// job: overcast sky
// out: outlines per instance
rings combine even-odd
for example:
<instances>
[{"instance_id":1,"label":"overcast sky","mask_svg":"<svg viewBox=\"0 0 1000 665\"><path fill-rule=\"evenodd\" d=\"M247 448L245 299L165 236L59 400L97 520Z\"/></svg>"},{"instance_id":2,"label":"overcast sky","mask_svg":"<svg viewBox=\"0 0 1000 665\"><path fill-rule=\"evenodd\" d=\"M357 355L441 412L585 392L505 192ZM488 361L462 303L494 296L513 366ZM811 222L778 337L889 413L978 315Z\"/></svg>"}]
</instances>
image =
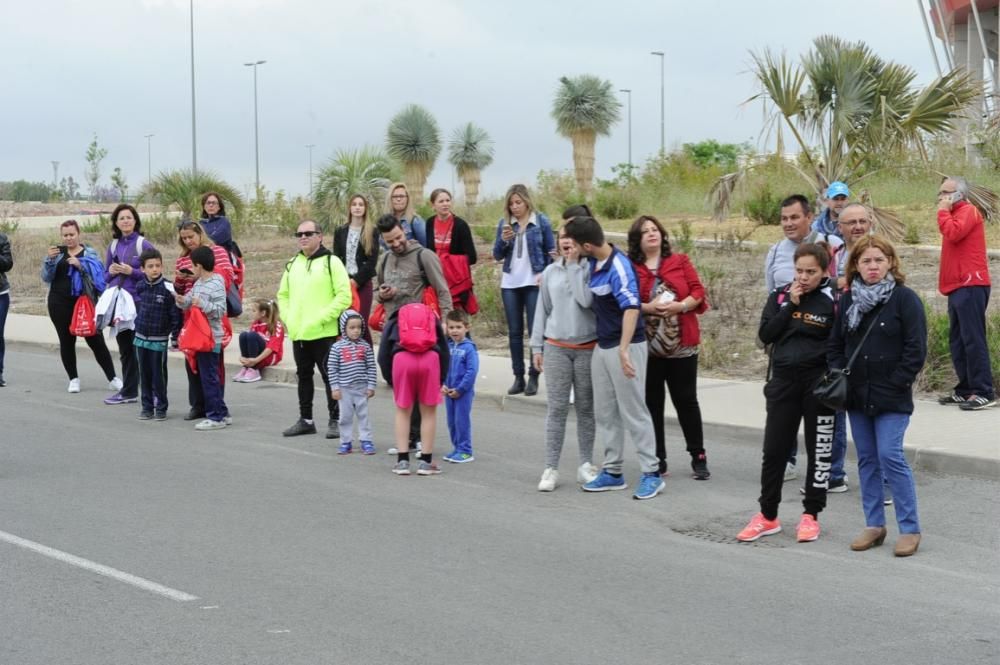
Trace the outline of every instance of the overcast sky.
<instances>
[{"instance_id":1,"label":"overcast sky","mask_svg":"<svg viewBox=\"0 0 1000 665\"><path fill-rule=\"evenodd\" d=\"M668 147L709 138L727 142L756 141L761 128L760 105L740 106L755 90L748 68L748 51L770 47L799 55L817 35L832 32L869 43L880 55L914 67L923 83L934 78L933 64L916 3L902 0L840 0L822 3L797 0L617 0L613 1L435 0L194 0L198 163L248 192L254 179L252 70L241 63L267 59L258 72L261 183L299 195L308 192L308 152L304 145L313 143L316 169L337 149L383 144L387 122L406 103L421 103L436 116L445 140L458 125L472 121L487 129L495 141L496 159L483 175L483 191L498 194L515 181L533 182L539 169L571 169L571 143L556 134L549 110L559 76L589 73L611 80L616 88L632 88L633 161L640 164L660 147L660 61L650 50L666 52L666 134ZM133 188L147 179L146 134L152 133L152 171L191 166L191 120L188 0L9 0L0 23L0 67L3 95L0 104L0 179L52 180L51 160L60 160L59 174L83 181L85 150L95 131L107 151L102 180L119 165ZM607 176L612 165L628 160L627 121L623 119L597 146L597 176ZM453 174L442 155L427 185L451 187Z\"/></svg>"}]
</instances>

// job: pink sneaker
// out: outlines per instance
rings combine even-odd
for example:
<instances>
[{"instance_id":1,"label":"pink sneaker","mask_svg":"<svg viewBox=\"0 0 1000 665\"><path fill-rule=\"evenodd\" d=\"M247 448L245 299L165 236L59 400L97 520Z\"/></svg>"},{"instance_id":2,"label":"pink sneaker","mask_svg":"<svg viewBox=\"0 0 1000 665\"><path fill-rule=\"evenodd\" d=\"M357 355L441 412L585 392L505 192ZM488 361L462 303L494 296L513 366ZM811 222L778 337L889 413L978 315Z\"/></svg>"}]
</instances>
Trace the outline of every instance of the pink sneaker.
<instances>
[{"instance_id":1,"label":"pink sneaker","mask_svg":"<svg viewBox=\"0 0 1000 665\"><path fill-rule=\"evenodd\" d=\"M256 369L252 368L245 368L244 371L245 373L242 382L247 383L251 383L260 381L262 379L260 371Z\"/></svg>"},{"instance_id":2,"label":"pink sneaker","mask_svg":"<svg viewBox=\"0 0 1000 665\"><path fill-rule=\"evenodd\" d=\"M820 526L817 520L809 514L803 514L797 528L797 542L811 542L817 540L820 534Z\"/></svg>"},{"instance_id":3,"label":"pink sneaker","mask_svg":"<svg viewBox=\"0 0 1000 665\"><path fill-rule=\"evenodd\" d=\"M233 376L232 381L237 382L243 382L246 375L247 370L248 369L244 367L238 372Z\"/></svg>"},{"instance_id":4,"label":"pink sneaker","mask_svg":"<svg viewBox=\"0 0 1000 665\"><path fill-rule=\"evenodd\" d=\"M737 536L738 540L744 542L753 542L763 536L775 534L781 531L781 526L778 519L768 520L764 517L762 513L757 513Z\"/></svg>"}]
</instances>

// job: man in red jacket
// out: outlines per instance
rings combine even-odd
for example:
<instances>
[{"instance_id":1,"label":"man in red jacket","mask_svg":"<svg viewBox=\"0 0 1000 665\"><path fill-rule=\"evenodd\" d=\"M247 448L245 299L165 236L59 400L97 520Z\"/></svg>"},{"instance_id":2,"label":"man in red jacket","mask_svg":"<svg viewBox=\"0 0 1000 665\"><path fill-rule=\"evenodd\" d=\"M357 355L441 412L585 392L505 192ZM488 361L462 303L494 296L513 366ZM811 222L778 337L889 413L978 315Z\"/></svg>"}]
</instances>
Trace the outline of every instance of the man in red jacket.
<instances>
[{"instance_id":1,"label":"man in red jacket","mask_svg":"<svg viewBox=\"0 0 1000 665\"><path fill-rule=\"evenodd\" d=\"M969 185L963 177L949 177L942 182L938 195L938 227L942 236L941 262L939 276L939 291L948 297L950 351L958 382L953 392L939 399L940 404L957 405L964 410L979 410L996 405L986 333L986 313L991 286L986 249L984 221L980 211L968 201Z\"/></svg>"}]
</instances>

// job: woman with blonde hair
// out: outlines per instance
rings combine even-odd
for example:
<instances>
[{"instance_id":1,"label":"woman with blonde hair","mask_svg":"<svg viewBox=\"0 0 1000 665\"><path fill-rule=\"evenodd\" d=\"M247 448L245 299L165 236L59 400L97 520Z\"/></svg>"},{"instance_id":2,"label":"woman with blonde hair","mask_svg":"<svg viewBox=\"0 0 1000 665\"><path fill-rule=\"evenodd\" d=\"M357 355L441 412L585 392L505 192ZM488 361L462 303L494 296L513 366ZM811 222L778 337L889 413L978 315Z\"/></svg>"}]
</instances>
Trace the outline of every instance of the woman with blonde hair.
<instances>
[{"instance_id":1,"label":"woman with blonde hair","mask_svg":"<svg viewBox=\"0 0 1000 665\"><path fill-rule=\"evenodd\" d=\"M372 279L375 275L379 251L379 234L369 214L368 200L362 194L353 194L350 199L348 209L348 223L340 226L334 231L333 253L346 267L352 286L357 290L360 302L359 312L362 316L365 323L363 327L365 340L372 344L371 335L367 323L371 310L373 298L373 290Z\"/></svg>"},{"instance_id":2,"label":"woman with blonde hair","mask_svg":"<svg viewBox=\"0 0 1000 665\"><path fill-rule=\"evenodd\" d=\"M427 246L426 228L425 223L415 211L414 205L406 185L401 182L395 182L389 186L385 209L400 221L400 225L407 239L415 239L422 245ZM380 237L382 248L386 248Z\"/></svg>"},{"instance_id":3,"label":"woman with blonde hair","mask_svg":"<svg viewBox=\"0 0 1000 665\"><path fill-rule=\"evenodd\" d=\"M544 213L536 210L526 187L519 183L509 188L505 196L504 217L498 222L493 250L493 259L503 262L501 293L508 326L508 340L514 380L507 394L536 395L538 387L538 371L533 363L530 367L527 382L525 384L524 330L532 331L542 273L553 260L552 253L556 246L551 224Z\"/></svg>"}]
</instances>

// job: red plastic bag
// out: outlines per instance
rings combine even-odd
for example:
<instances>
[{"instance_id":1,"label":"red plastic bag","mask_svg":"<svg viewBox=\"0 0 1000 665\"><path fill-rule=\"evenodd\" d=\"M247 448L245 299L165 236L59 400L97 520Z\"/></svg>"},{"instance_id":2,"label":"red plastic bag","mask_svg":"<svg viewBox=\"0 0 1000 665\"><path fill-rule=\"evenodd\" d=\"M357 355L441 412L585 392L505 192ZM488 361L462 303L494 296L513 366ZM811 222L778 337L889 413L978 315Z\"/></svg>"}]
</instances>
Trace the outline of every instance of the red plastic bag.
<instances>
[{"instance_id":1,"label":"red plastic bag","mask_svg":"<svg viewBox=\"0 0 1000 665\"><path fill-rule=\"evenodd\" d=\"M433 286L428 286L424 288L422 296L422 303L431 309L434 314L440 319L441 313L439 299L436 291Z\"/></svg>"},{"instance_id":2,"label":"red plastic bag","mask_svg":"<svg viewBox=\"0 0 1000 665\"><path fill-rule=\"evenodd\" d=\"M382 332L384 326L386 315L385 309L383 304L380 303L376 305L368 319L368 327L372 330L379 332Z\"/></svg>"},{"instance_id":3,"label":"red plastic bag","mask_svg":"<svg viewBox=\"0 0 1000 665\"><path fill-rule=\"evenodd\" d=\"M351 285L352 299L350 307L353 310L360 313L361 309L361 301L359 293L357 288L352 281Z\"/></svg>"},{"instance_id":4,"label":"red plastic bag","mask_svg":"<svg viewBox=\"0 0 1000 665\"><path fill-rule=\"evenodd\" d=\"M97 334L96 317L96 313L94 302L86 295L80 295L77 299L73 309L69 330L72 335L80 337L90 337Z\"/></svg>"}]
</instances>

